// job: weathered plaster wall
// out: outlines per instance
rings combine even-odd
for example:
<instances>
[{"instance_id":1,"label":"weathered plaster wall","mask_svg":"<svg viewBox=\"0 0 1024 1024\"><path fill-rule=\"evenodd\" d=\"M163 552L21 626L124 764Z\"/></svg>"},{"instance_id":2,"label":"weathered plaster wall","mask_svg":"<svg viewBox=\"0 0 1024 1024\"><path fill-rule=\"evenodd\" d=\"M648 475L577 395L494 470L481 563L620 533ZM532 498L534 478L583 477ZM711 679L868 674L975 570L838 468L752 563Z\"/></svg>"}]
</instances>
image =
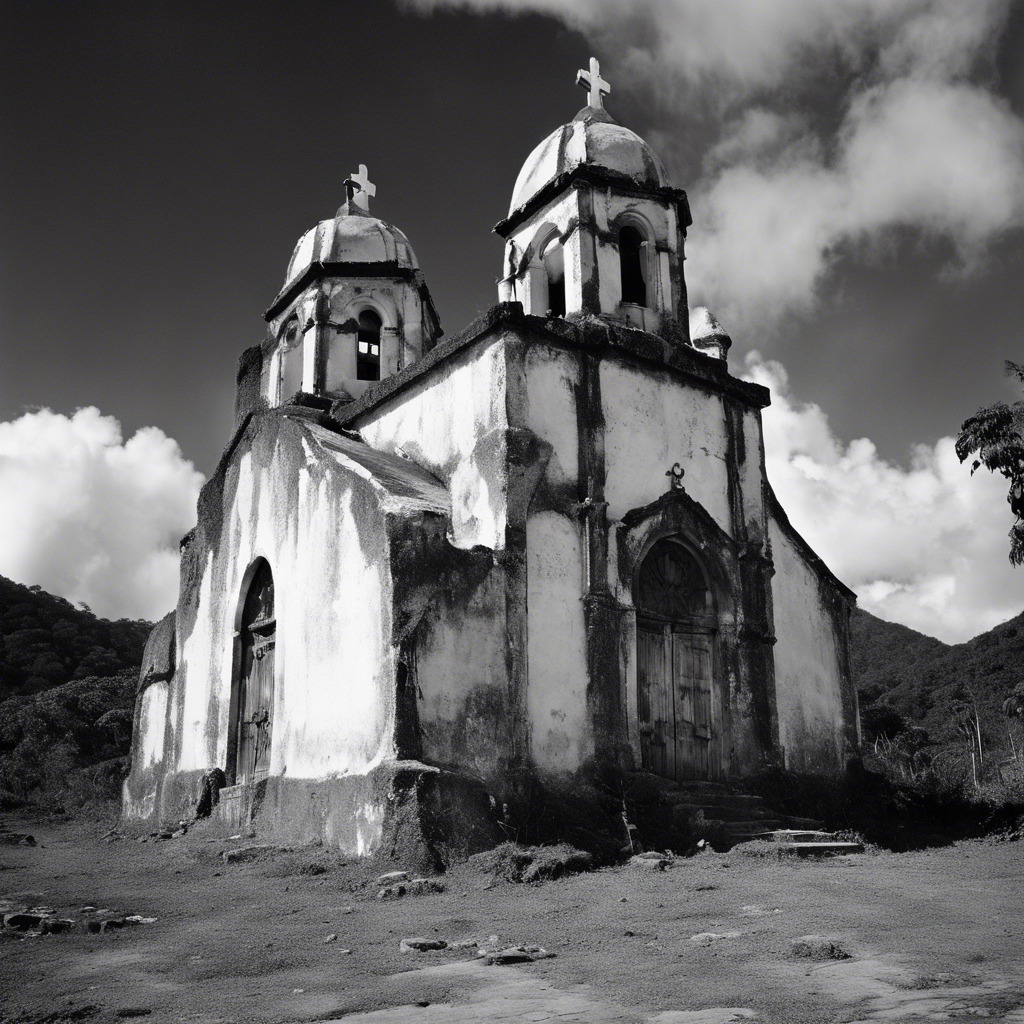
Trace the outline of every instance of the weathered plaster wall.
<instances>
[{"instance_id":1,"label":"weathered plaster wall","mask_svg":"<svg viewBox=\"0 0 1024 1024\"><path fill-rule=\"evenodd\" d=\"M728 534L733 532L729 499L728 473L729 441L722 398L695 387L687 387L665 373L610 358L602 361L600 370L605 422L606 493L609 520L618 520L630 510L651 503L668 489L667 470L677 461L685 471L684 487Z\"/></svg>"},{"instance_id":2,"label":"weathered plaster wall","mask_svg":"<svg viewBox=\"0 0 1024 1024\"><path fill-rule=\"evenodd\" d=\"M771 632L767 575L742 569L736 557L742 543L753 542L752 563L761 566L760 545L765 536L760 423L756 409L672 373L603 352L574 351L539 342L526 348L526 423L551 450L544 479L535 495L527 530L529 637L528 703L533 757L541 769L570 771L592 759L638 759L635 616L632 610L636 552L629 548L630 566L620 566L619 534L633 538L645 530L677 531L706 552L704 561L720 570L718 724L713 754L713 773L755 771L773 744L772 679L759 653ZM683 467L686 500L701 513L672 515L662 504L672 494L666 470L678 461ZM711 527L698 525L702 515Z\"/></svg>"},{"instance_id":3,"label":"weathered plaster wall","mask_svg":"<svg viewBox=\"0 0 1024 1024\"><path fill-rule=\"evenodd\" d=\"M529 715L532 757L540 771L570 774L578 770L593 754L593 740L587 701L589 676L583 597L583 567L578 523L552 511L531 515L527 523L527 594L529 645L527 708Z\"/></svg>"},{"instance_id":4,"label":"weathered plaster wall","mask_svg":"<svg viewBox=\"0 0 1024 1024\"><path fill-rule=\"evenodd\" d=\"M141 769L147 769L163 762L169 689L168 682L159 682L150 685L142 692L139 725L140 748L139 753L139 765Z\"/></svg>"},{"instance_id":5,"label":"weathered plaster wall","mask_svg":"<svg viewBox=\"0 0 1024 1024\"><path fill-rule=\"evenodd\" d=\"M579 434L576 392L580 382L580 365L578 356L574 353L543 344L532 344L525 353L526 406L522 416L533 432L553 447L546 469L546 479L549 485L558 488L577 483L579 468Z\"/></svg>"},{"instance_id":6,"label":"weathered plaster wall","mask_svg":"<svg viewBox=\"0 0 1024 1024\"><path fill-rule=\"evenodd\" d=\"M171 611L153 627L149 635L143 655L134 712L130 773L123 786L123 808L126 819L150 817L156 809L163 774L169 721L168 710L171 700L171 687L175 672L176 644L176 615Z\"/></svg>"},{"instance_id":7,"label":"weathered plaster wall","mask_svg":"<svg viewBox=\"0 0 1024 1024\"><path fill-rule=\"evenodd\" d=\"M447 483L451 493L453 542L464 549L480 545L496 550L504 549L507 517L507 436L509 420L506 402L507 352L503 335L483 339L436 368L425 379L406 388L366 412L353 423L367 443L377 449L407 457Z\"/></svg>"},{"instance_id":8,"label":"weathered plaster wall","mask_svg":"<svg viewBox=\"0 0 1024 1024\"><path fill-rule=\"evenodd\" d=\"M122 796L123 815L129 820L150 818L157 809L160 783L165 767L165 744L170 685L168 681L162 680L149 684L138 696L134 722L131 774L123 785Z\"/></svg>"},{"instance_id":9,"label":"weathered plaster wall","mask_svg":"<svg viewBox=\"0 0 1024 1024\"><path fill-rule=\"evenodd\" d=\"M276 618L275 697L271 774L301 779L367 771L394 753L396 650L393 643L392 523L399 519L443 520L448 508L443 491L416 467L378 456L358 444L304 420L272 414L255 418L201 508L200 522L183 559L182 600L178 608L179 652L175 690L178 695L175 765L179 773L230 765L228 746L235 622L247 569L258 556L268 559L274 576ZM428 530L424 551L437 541L437 530ZM393 478L381 481L390 461Z\"/></svg>"},{"instance_id":10,"label":"weathered plaster wall","mask_svg":"<svg viewBox=\"0 0 1024 1024\"><path fill-rule=\"evenodd\" d=\"M769 534L775 569L772 581L776 642L774 649L777 702L780 739L787 769L820 772L834 771L842 766L844 749L844 720L841 640L827 602L824 583L774 516L769 519Z\"/></svg>"}]
</instances>

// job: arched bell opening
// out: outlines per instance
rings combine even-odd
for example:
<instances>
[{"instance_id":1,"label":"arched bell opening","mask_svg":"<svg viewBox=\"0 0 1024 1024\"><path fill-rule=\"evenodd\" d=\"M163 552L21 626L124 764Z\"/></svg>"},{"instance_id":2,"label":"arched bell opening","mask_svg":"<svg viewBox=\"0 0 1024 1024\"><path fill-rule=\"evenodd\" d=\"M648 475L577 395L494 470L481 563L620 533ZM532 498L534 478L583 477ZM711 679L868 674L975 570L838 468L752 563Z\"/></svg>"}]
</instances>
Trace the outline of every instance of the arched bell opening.
<instances>
[{"instance_id":1,"label":"arched bell opening","mask_svg":"<svg viewBox=\"0 0 1024 1024\"><path fill-rule=\"evenodd\" d=\"M565 252L558 236L554 236L545 243L540 252L540 256L547 284L547 297L548 301L547 316L565 316L566 309Z\"/></svg>"},{"instance_id":2,"label":"arched bell opening","mask_svg":"<svg viewBox=\"0 0 1024 1024\"><path fill-rule=\"evenodd\" d=\"M267 559L259 558L251 564L244 577L235 617L234 664L226 772L228 780L236 784L256 782L267 776L270 766L274 709L276 631L276 619L273 575Z\"/></svg>"},{"instance_id":3,"label":"arched bell opening","mask_svg":"<svg viewBox=\"0 0 1024 1024\"><path fill-rule=\"evenodd\" d=\"M381 379L381 345L382 319L376 311L370 308L366 308L359 312L357 320L357 348L356 363L358 380L377 381Z\"/></svg>"},{"instance_id":4,"label":"arched bell opening","mask_svg":"<svg viewBox=\"0 0 1024 1024\"><path fill-rule=\"evenodd\" d=\"M701 560L681 536L666 536L654 542L637 568L634 597L637 627L637 709L641 767L664 777L680 780L713 778L719 774L722 704L718 681L718 615L714 591Z\"/></svg>"},{"instance_id":5,"label":"arched bell opening","mask_svg":"<svg viewBox=\"0 0 1024 1024\"><path fill-rule=\"evenodd\" d=\"M643 234L634 226L627 224L620 229L618 236L618 244L620 264L621 302L645 307L648 305L648 297L646 255L646 240Z\"/></svg>"},{"instance_id":6,"label":"arched bell opening","mask_svg":"<svg viewBox=\"0 0 1024 1024\"><path fill-rule=\"evenodd\" d=\"M278 403L285 403L303 390L303 337L299 328L298 319L293 317L286 323L281 332L277 363L277 393L274 400Z\"/></svg>"}]
</instances>

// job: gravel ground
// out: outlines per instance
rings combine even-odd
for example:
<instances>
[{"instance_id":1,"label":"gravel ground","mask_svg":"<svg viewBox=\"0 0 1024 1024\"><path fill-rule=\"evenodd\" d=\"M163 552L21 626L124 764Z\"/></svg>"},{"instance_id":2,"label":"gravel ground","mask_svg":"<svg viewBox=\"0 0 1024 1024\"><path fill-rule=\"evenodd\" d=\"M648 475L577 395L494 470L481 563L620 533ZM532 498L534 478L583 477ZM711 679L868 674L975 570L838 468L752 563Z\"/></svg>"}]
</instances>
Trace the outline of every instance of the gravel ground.
<instances>
[{"instance_id":1,"label":"gravel ground","mask_svg":"<svg viewBox=\"0 0 1024 1024\"><path fill-rule=\"evenodd\" d=\"M151 1021L325 1021L359 1013L366 1021L613 1020L671 1023L751 1019L782 1024L889 1019L1003 1020L1024 1023L1024 843L977 842L910 854L871 853L818 861L754 858L735 851L680 860L663 872L621 866L528 886L495 881L464 864L439 879L445 891L378 901L376 876L397 866L349 862L318 849L263 853L249 861L224 864L220 851L245 844L227 841L204 826L167 841L103 840L109 824L7 815L0 828L35 835L36 847L0 845L0 898L48 907L73 920L84 906L157 919L103 934L9 935L0 940L0 1021L7 1022L110 1021L144 1016ZM541 947L555 956L512 967L482 965L473 947L402 953L399 942L409 936L474 941L488 950L521 943Z\"/></svg>"}]
</instances>

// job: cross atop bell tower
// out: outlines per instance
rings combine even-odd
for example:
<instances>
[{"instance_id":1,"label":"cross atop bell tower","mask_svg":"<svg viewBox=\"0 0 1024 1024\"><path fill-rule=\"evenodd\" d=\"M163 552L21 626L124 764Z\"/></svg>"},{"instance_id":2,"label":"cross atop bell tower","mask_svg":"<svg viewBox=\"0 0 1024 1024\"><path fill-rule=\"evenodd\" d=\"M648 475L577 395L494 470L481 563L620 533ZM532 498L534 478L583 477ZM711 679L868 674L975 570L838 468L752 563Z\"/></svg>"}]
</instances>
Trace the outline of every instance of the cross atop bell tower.
<instances>
[{"instance_id":1,"label":"cross atop bell tower","mask_svg":"<svg viewBox=\"0 0 1024 1024\"><path fill-rule=\"evenodd\" d=\"M343 183L346 190L346 205L350 207L354 206L367 214L369 210L369 200L376 195L376 185L369 180L366 165L360 163L358 172L351 174Z\"/></svg>"},{"instance_id":2,"label":"cross atop bell tower","mask_svg":"<svg viewBox=\"0 0 1024 1024\"><path fill-rule=\"evenodd\" d=\"M576 84L582 87L588 91L588 106L595 109L603 109L603 96L611 93L610 84L600 77L600 68L598 60L592 57L589 62L589 71L580 69L577 73Z\"/></svg>"}]
</instances>

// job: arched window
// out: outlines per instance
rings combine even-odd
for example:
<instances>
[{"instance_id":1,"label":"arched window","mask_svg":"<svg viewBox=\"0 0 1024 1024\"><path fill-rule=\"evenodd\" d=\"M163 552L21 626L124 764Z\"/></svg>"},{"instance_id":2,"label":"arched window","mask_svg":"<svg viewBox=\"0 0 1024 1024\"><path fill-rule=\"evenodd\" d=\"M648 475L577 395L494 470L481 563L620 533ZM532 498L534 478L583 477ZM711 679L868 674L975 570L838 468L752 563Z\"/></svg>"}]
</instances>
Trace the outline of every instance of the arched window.
<instances>
[{"instance_id":1,"label":"arched window","mask_svg":"<svg viewBox=\"0 0 1024 1024\"><path fill-rule=\"evenodd\" d=\"M302 390L303 379L303 342L297 320L291 319L285 327L281 344L279 402L287 402Z\"/></svg>"},{"instance_id":2,"label":"arched window","mask_svg":"<svg viewBox=\"0 0 1024 1024\"><path fill-rule=\"evenodd\" d=\"M547 279L548 289L548 315L555 316L564 316L566 311L566 300L564 251L560 241L557 236L553 236L543 247L541 251L541 259Z\"/></svg>"},{"instance_id":3,"label":"arched window","mask_svg":"<svg viewBox=\"0 0 1024 1024\"><path fill-rule=\"evenodd\" d=\"M655 543L640 567L637 582L637 606L642 615L678 621L698 620L707 615L712 605L712 597L703 572L695 557L688 549L673 538L665 538Z\"/></svg>"},{"instance_id":4,"label":"arched window","mask_svg":"<svg viewBox=\"0 0 1024 1024\"><path fill-rule=\"evenodd\" d=\"M376 381L380 379L380 347L382 323L380 316L373 309L365 309L358 314L357 343L357 380Z\"/></svg>"},{"instance_id":5,"label":"arched window","mask_svg":"<svg viewBox=\"0 0 1024 1024\"><path fill-rule=\"evenodd\" d=\"M645 267L645 240L641 232L634 227L626 225L619 232L619 248L621 275L622 302L643 306L647 306L647 291Z\"/></svg>"}]
</instances>

